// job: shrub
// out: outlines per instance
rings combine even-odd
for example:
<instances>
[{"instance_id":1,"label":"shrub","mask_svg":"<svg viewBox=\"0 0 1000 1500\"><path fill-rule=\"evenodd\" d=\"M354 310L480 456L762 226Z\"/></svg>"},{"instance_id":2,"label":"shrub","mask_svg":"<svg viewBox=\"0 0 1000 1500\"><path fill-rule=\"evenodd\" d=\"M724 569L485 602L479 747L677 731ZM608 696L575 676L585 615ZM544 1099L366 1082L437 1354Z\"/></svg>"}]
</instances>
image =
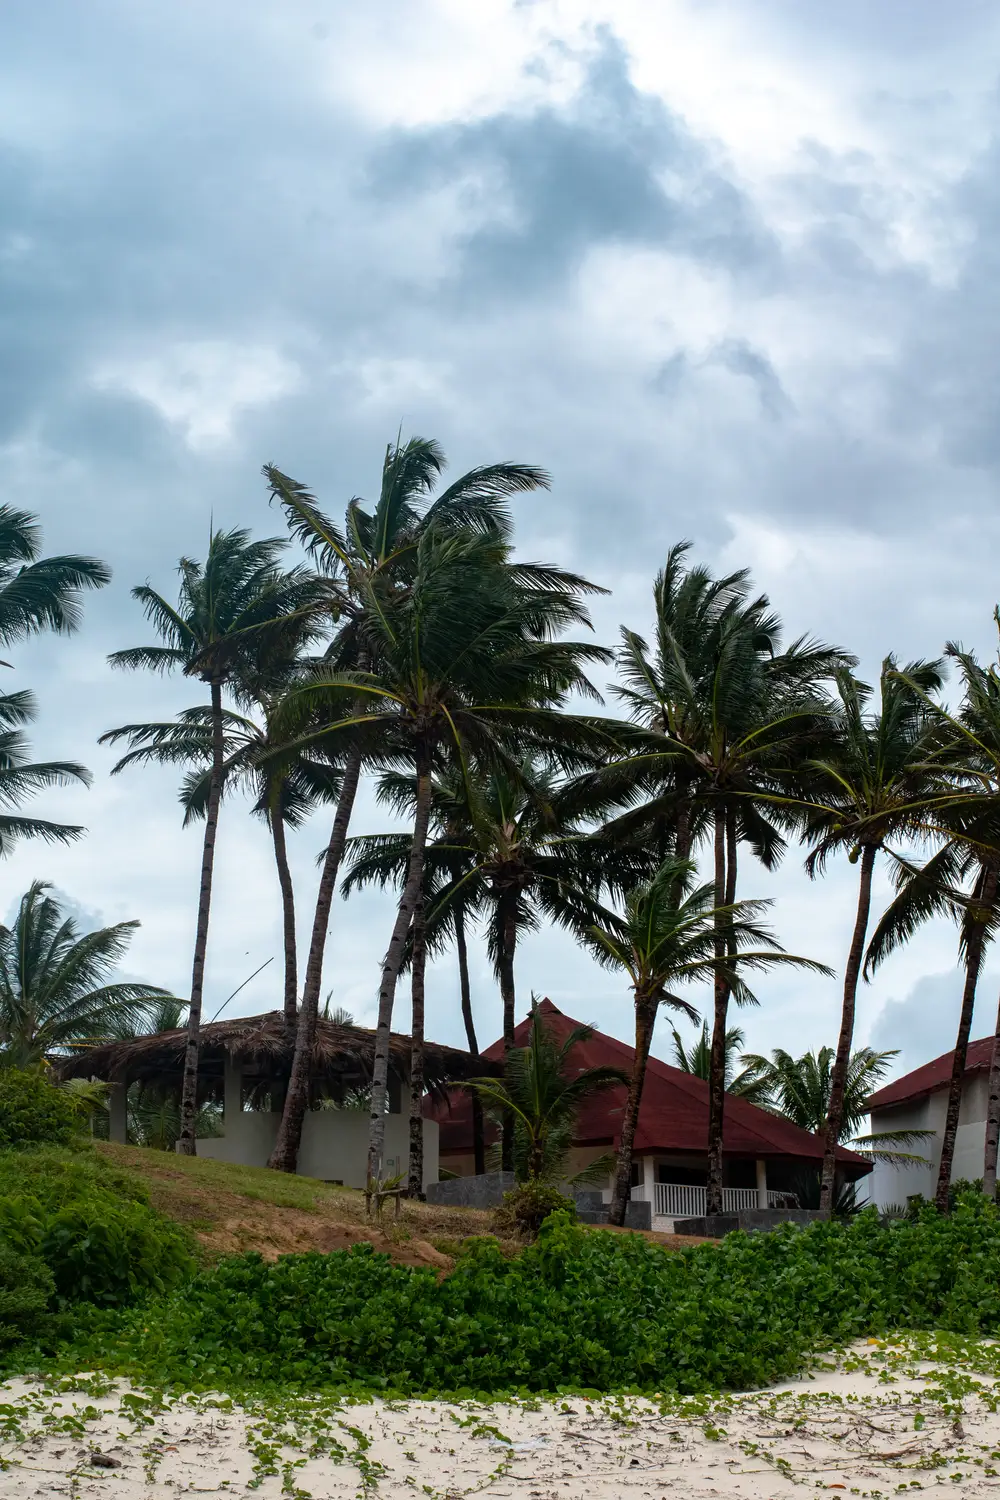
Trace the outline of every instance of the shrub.
<instances>
[{"instance_id":1,"label":"shrub","mask_svg":"<svg viewBox=\"0 0 1000 1500\"><path fill-rule=\"evenodd\" d=\"M521 1184L504 1194L501 1204L495 1209L493 1217L494 1228L502 1235L514 1236L530 1241L535 1240L543 1223L550 1214L557 1211L569 1214L572 1219L576 1219L576 1205L556 1185L535 1178Z\"/></svg>"},{"instance_id":2,"label":"shrub","mask_svg":"<svg viewBox=\"0 0 1000 1500\"><path fill-rule=\"evenodd\" d=\"M313 1389L359 1387L417 1395L556 1391L567 1388L702 1391L726 1387L744 1389L794 1375L810 1351L890 1329L940 1328L965 1333L1000 1332L1000 1214L981 1198L962 1201L951 1219L927 1210L919 1221L882 1225L873 1210L855 1219L756 1235L734 1234L721 1243L672 1253L640 1236L585 1230L565 1210L548 1215L536 1242L510 1261L490 1238L469 1241L453 1272L439 1281L433 1269L403 1267L364 1244L347 1251L286 1256L271 1264L252 1254L220 1262L150 1309L119 1315L100 1334L84 1335L65 1357L144 1378L224 1390L275 1383Z\"/></svg>"},{"instance_id":3,"label":"shrub","mask_svg":"<svg viewBox=\"0 0 1000 1500\"><path fill-rule=\"evenodd\" d=\"M166 1292L192 1273L194 1267L185 1231L149 1206L143 1184L129 1174L112 1167L91 1150L68 1151L50 1148L18 1153L0 1152L0 1244L12 1252L36 1257L47 1269L52 1293L61 1307L84 1301L103 1306L123 1306L148 1294Z\"/></svg>"},{"instance_id":4,"label":"shrub","mask_svg":"<svg viewBox=\"0 0 1000 1500\"><path fill-rule=\"evenodd\" d=\"M36 1257L20 1253L0 1242L0 1351L30 1336L40 1336L48 1325L48 1309L54 1290L52 1276L45 1264Z\"/></svg>"},{"instance_id":5,"label":"shrub","mask_svg":"<svg viewBox=\"0 0 1000 1500\"><path fill-rule=\"evenodd\" d=\"M83 1126L81 1115L73 1099L49 1080L40 1069L24 1069L8 1066L0 1068L0 1148L16 1148L40 1144L66 1144L81 1133Z\"/></svg>"},{"instance_id":6,"label":"shrub","mask_svg":"<svg viewBox=\"0 0 1000 1500\"><path fill-rule=\"evenodd\" d=\"M62 1305L85 1300L103 1306L124 1306L151 1292L165 1292L186 1278L194 1270L186 1240L178 1228L144 1205L85 1199L67 1204L46 1220L38 1251L54 1278L56 1292Z\"/></svg>"}]
</instances>

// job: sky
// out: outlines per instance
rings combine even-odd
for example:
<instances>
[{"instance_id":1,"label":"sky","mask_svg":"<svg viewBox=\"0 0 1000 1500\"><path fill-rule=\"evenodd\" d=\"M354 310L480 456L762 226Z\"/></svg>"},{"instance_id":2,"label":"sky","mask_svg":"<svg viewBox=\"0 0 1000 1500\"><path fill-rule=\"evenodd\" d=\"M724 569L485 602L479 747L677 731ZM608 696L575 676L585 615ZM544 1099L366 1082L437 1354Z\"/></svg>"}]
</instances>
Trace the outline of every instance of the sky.
<instances>
[{"instance_id":1,"label":"sky","mask_svg":"<svg viewBox=\"0 0 1000 1500\"><path fill-rule=\"evenodd\" d=\"M40 638L16 650L9 682L38 693L37 754L82 759L95 772L92 789L51 792L34 810L88 826L87 838L64 850L26 844L0 868L0 908L9 911L32 878L49 879L95 921L140 920L127 970L183 994L189 985L200 850L199 831L181 829L174 773L139 769L113 777L101 732L197 702L197 684L112 672L107 652L151 638L129 588L144 581L171 595L179 556L203 554L213 525L282 533L259 472L270 461L310 486L331 513L376 490L383 451L398 432L438 438L454 473L501 458L543 465L553 490L518 501L520 553L577 569L612 591L593 608L597 638L613 646L620 625L648 629L652 580L670 545L684 537L714 570L748 566L795 636L805 631L854 651L870 675L885 654L935 657L952 638L992 656L1000 585L999 10L985 0L797 0L613 0L322 0L44 1L0 14L0 452L4 500L40 515L48 551L97 554L115 570L74 639ZM236 800L223 808L206 988L206 1016L273 954L227 1012L254 1013L280 1004L280 907L266 833ZM899 1050L898 1071L951 1046L960 995L953 930L944 922L927 929L876 975L859 1000L859 1039ZM841 968L853 921L856 869L843 862L811 884L794 849L774 877L745 862L742 895L774 897L773 924L787 948ZM628 1039L632 1024L629 991L556 931L528 939L517 963L521 1007L543 992L570 1014ZM762 1006L739 1016L752 1050L813 1048L836 1039L839 982L784 973L758 985ZM324 983L361 1023L370 1022L392 911L384 895L336 905ZM304 950L325 828L320 818L294 836L292 853ZM446 959L428 977L428 1035L461 1043L456 975ZM481 953L473 977L481 1042L500 1034L500 1002ZM975 1034L993 1030L1000 962L983 977ZM387 826L366 793L354 831ZM653 1049L669 1057L669 1020Z\"/></svg>"}]
</instances>

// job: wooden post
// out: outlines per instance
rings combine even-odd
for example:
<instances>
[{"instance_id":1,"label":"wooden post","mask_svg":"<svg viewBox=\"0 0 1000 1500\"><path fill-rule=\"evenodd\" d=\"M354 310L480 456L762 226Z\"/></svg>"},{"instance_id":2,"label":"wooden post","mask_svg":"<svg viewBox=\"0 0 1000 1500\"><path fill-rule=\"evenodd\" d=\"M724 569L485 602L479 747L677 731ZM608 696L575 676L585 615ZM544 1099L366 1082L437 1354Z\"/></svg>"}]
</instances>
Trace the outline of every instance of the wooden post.
<instances>
[{"instance_id":1,"label":"wooden post","mask_svg":"<svg viewBox=\"0 0 1000 1500\"><path fill-rule=\"evenodd\" d=\"M127 1143L127 1080L123 1079L111 1083L109 1099L109 1140L122 1145Z\"/></svg>"}]
</instances>

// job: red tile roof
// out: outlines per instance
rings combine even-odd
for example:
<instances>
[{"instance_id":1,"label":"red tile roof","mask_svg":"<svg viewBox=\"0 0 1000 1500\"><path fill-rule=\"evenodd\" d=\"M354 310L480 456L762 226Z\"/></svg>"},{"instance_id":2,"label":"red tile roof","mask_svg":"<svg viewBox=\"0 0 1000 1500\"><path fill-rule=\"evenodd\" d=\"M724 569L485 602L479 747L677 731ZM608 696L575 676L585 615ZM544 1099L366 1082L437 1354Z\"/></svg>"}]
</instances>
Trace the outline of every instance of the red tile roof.
<instances>
[{"instance_id":1,"label":"red tile roof","mask_svg":"<svg viewBox=\"0 0 1000 1500\"><path fill-rule=\"evenodd\" d=\"M707 1151L709 1100L708 1083L650 1056L647 1069L634 1146L634 1154L692 1152L704 1155ZM820 1162L823 1155L823 1139L734 1095L727 1095L724 1126L724 1150L728 1156L766 1159L779 1157ZM627 1090L623 1087L603 1093L584 1104L574 1144L616 1147ZM451 1090L447 1102L429 1102L425 1112L439 1121L441 1156L472 1151L471 1102L465 1090ZM633 1065L634 1049L594 1029L590 1040L577 1045L573 1055L580 1068L614 1066L629 1074ZM546 998L538 1008L560 1042L581 1024L565 1015ZM838 1157L855 1177L871 1171L870 1161L841 1147ZM525 1018L515 1030L515 1045L524 1046L529 1042L530 1019ZM499 1039L483 1055L496 1061L503 1058L503 1042Z\"/></svg>"},{"instance_id":2,"label":"red tile roof","mask_svg":"<svg viewBox=\"0 0 1000 1500\"><path fill-rule=\"evenodd\" d=\"M870 1097L869 1109L879 1109L918 1100L949 1086L955 1051L950 1051L887 1085ZM965 1076L990 1070L994 1038L990 1036L970 1043L967 1052Z\"/></svg>"}]
</instances>

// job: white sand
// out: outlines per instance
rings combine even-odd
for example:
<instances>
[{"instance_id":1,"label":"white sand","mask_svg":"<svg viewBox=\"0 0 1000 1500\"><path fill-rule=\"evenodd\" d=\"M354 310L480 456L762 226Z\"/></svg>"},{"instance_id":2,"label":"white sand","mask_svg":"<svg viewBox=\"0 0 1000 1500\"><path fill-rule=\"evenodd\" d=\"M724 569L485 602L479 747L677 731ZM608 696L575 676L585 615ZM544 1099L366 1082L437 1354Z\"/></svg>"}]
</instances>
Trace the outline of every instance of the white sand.
<instances>
[{"instance_id":1,"label":"white sand","mask_svg":"<svg viewBox=\"0 0 1000 1500\"><path fill-rule=\"evenodd\" d=\"M569 1500L728 1495L767 1500L802 1486L876 1498L918 1488L969 1495L1000 1494L1000 1415L991 1409L993 1381L958 1364L919 1363L915 1354L866 1345L832 1368L774 1390L718 1400L657 1402L613 1399L517 1404L374 1403L338 1407L300 1400L269 1413L200 1397L136 1408L136 1391L106 1382L59 1392L19 1380L0 1388L0 1498L61 1496L141 1500L178 1495L331 1497L428 1495L444 1500L473 1495ZM94 1467L95 1454L114 1461L115 1467Z\"/></svg>"}]
</instances>

